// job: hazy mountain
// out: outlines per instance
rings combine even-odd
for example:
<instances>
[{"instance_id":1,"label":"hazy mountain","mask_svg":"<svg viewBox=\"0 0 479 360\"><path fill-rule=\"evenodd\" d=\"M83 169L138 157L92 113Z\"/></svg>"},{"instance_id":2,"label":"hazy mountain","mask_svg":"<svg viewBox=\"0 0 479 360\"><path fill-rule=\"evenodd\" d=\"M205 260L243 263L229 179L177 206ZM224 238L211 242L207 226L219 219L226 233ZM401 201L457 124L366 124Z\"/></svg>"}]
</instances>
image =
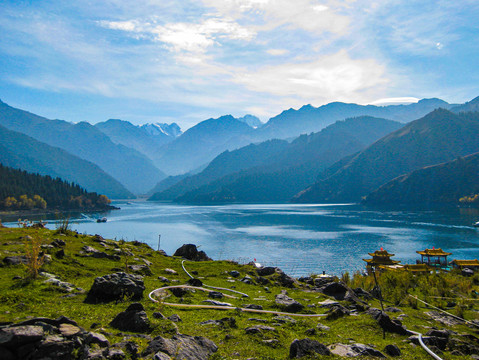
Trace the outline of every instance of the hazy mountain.
<instances>
[{"instance_id":1,"label":"hazy mountain","mask_svg":"<svg viewBox=\"0 0 479 360\"><path fill-rule=\"evenodd\" d=\"M412 205L453 204L459 204L459 200L466 196L473 196L479 193L479 153L463 157L461 157L449 162L420 169L406 175L401 176L392 180L379 188L368 195L364 201L365 204L382 205L399 205L403 204Z\"/></svg>"},{"instance_id":2,"label":"hazy mountain","mask_svg":"<svg viewBox=\"0 0 479 360\"><path fill-rule=\"evenodd\" d=\"M324 129L320 132L301 136L291 143L284 141L276 140L256 145L251 145L229 153L223 154L212 161L210 165L215 164L217 169L229 169L230 173L223 177L209 178L209 183L196 189L191 190L176 199L180 202L204 202L237 201L245 202L260 201L287 201L297 192L315 181L318 174L327 167L343 157L360 150L385 135L399 128L404 125L394 121L369 117L360 117L337 122ZM194 187L193 178L187 178L170 189L166 190L163 194L176 194L187 189L179 186L191 181L190 188ZM208 168L204 172L199 174L199 179L203 174ZM215 174L222 174L219 170Z\"/></svg>"},{"instance_id":3,"label":"hazy mountain","mask_svg":"<svg viewBox=\"0 0 479 360\"><path fill-rule=\"evenodd\" d=\"M34 139L24 134L9 130L0 125L0 137L2 141L0 144L0 163L6 166L44 175L48 175L55 178L59 177L64 180L77 183L88 191L104 194L111 198L134 198L133 194L126 189L116 180L106 173L96 165L71 154L62 149L45 144Z\"/></svg>"},{"instance_id":4,"label":"hazy mountain","mask_svg":"<svg viewBox=\"0 0 479 360\"><path fill-rule=\"evenodd\" d=\"M250 142L250 137L254 129L230 115L226 115L216 119L209 119L201 122L186 131L172 142L164 146L159 159L162 164L162 170L170 174L179 174L187 172L209 162L219 154L226 150L234 149L244 145Z\"/></svg>"},{"instance_id":5,"label":"hazy mountain","mask_svg":"<svg viewBox=\"0 0 479 360\"><path fill-rule=\"evenodd\" d=\"M359 153L332 175L319 181L296 196L292 201L303 202L359 202L361 198L382 185L396 177L424 167L450 161L459 156L465 156L479 151L479 113L465 113L455 114L445 109L438 109L423 117L384 137Z\"/></svg>"},{"instance_id":6,"label":"hazy mountain","mask_svg":"<svg viewBox=\"0 0 479 360\"><path fill-rule=\"evenodd\" d=\"M177 136L167 135L164 131L157 134L151 129L157 129L156 125L167 125L165 124L150 124L139 127L130 123L131 122L115 119L111 119L107 121L98 123L95 126L108 136L114 143L123 145L134 149L145 155L152 160L154 164L157 168L161 169L161 164L159 160L159 153L162 146L174 140Z\"/></svg>"},{"instance_id":7,"label":"hazy mountain","mask_svg":"<svg viewBox=\"0 0 479 360\"><path fill-rule=\"evenodd\" d=\"M262 126L263 124L260 120L260 119L255 116L249 114L237 119L242 122L245 123L251 127L255 129Z\"/></svg>"},{"instance_id":8,"label":"hazy mountain","mask_svg":"<svg viewBox=\"0 0 479 360\"><path fill-rule=\"evenodd\" d=\"M186 193L225 176L226 175L259 165L272 156L285 149L289 144L283 140L270 140L257 145L251 144L234 151L226 151L216 157L209 164L203 171L198 174L186 177L182 179L175 184L168 188L158 192L153 195L149 200L172 200Z\"/></svg>"},{"instance_id":9,"label":"hazy mountain","mask_svg":"<svg viewBox=\"0 0 479 360\"><path fill-rule=\"evenodd\" d=\"M424 99L416 103L405 105L398 105L380 106L351 104L339 102L333 102L317 108L310 105L306 105L297 110L291 109L284 111L280 114L272 118L256 132L257 139L280 138L291 138L305 133L316 132L338 120L342 120L348 118L362 116L370 116L389 119L404 122L408 122L419 118L437 108L449 108L453 106L440 99Z\"/></svg>"},{"instance_id":10,"label":"hazy mountain","mask_svg":"<svg viewBox=\"0 0 479 360\"><path fill-rule=\"evenodd\" d=\"M477 97L472 100L461 105L456 106L451 109L451 111L456 113L463 112L478 112L479 110L479 97Z\"/></svg>"},{"instance_id":11,"label":"hazy mountain","mask_svg":"<svg viewBox=\"0 0 479 360\"><path fill-rule=\"evenodd\" d=\"M129 190L137 194L147 192L165 175L153 165L150 159L133 149L119 144L114 144L109 137L91 124L84 122L74 124L60 120L50 120L28 112L11 107L0 101L0 124L11 130L21 132L49 145L59 147L79 157L95 163L125 186Z\"/></svg>"},{"instance_id":12,"label":"hazy mountain","mask_svg":"<svg viewBox=\"0 0 479 360\"><path fill-rule=\"evenodd\" d=\"M175 123L170 124L164 123L155 123L151 124L145 124L140 127L151 135L158 138L158 140L164 139L168 142L174 139L182 134L181 128Z\"/></svg>"}]
</instances>

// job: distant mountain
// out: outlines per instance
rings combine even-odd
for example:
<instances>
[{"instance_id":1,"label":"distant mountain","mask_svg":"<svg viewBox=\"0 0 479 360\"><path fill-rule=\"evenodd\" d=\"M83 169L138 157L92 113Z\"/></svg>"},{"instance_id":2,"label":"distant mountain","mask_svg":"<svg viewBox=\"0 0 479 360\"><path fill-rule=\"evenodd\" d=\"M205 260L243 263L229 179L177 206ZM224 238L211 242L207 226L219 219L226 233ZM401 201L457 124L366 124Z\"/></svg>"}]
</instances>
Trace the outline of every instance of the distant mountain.
<instances>
[{"instance_id":1,"label":"distant mountain","mask_svg":"<svg viewBox=\"0 0 479 360\"><path fill-rule=\"evenodd\" d=\"M260 119L255 116L249 114L237 119L255 129L262 126L263 124L260 120Z\"/></svg>"},{"instance_id":2,"label":"distant mountain","mask_svg":"<svg viewBox=\"0 0 479 360\"><path fill-rule=\"evenodd\" d=\"M372 191L396 177L424 167L450 161L459 156L465 156L479 151L479 113L464 113L456 114L444 109L438 109L392 133L384 137L353 157L333 174L326 178L322 177L318 182L295 196L293 202L357 202Z\"/></svg>"},{"instance_id":3,"label":"distant mountain","mask_svg":"<svg viewBox=\"0 0 479 360\"><path fill-rule=\"evenodd\" d=\"M200 166L209 162L219 154L226 150L235 149L251 142L250 138L254 130L248 125L229 115L215 119L209 119L199 123L188 130L172 142L164 146L159 158L162 165L162 170L169 174L179 174L188 172Z\"/></svg>"},{"instance_id":4,"label":"distant mountain","mask_svg":"<svg viewBox=\"0 0 479 360\"><path fill-rule=\"evenodd\" d=\"M368 195L363 202L370 205L413 205L417 206L439 204L459 204L461 198L468 197L472 197L479 194L479 153L463 157L461 157L449 162L420 169L406 175L401 176L390 181Z\"/></svg>"},{"instance_id":5,"label":"distant mountain","mask_svg":"<svg viewBox=\"0 0 479 360\"><path fill-rule=\"evenodd\" d=\"M216 164L216 169L230 169L224 172L224 177L208 178L209 182L203 181L196 182L204 185L196 189L192 189L175 199L181 202L224 202L237 201L242 202L265 201L287 201L297 192L314 182L319 173L327 167L343 157L360 150L385 135L399 128L404 125L394 121L369 117L361 117L336 122L320 132L301 136L291 143L279 140L270 141L257 145L251 145L232 152L223 154L211 162L210 166ZM172 195L188 189L183 184L190 182L190 188L194 188L194 178L188 178L162 193ZM205 173L208 168L202 173L198 174L197 178L206 179ZM219 170L215 174L222 174Z\"/></svg>"},{"instance_id":6,"label":"distant mountain","mask_svg":"<svg viewBox=\"0 0 479 360\"><path fill-rule=\"evenodd\" d=\"M25 170L31 173L36 173L44 175L48 175L54 178L58 177L64 180L76 183L91 192L96 192L100 194L104 194L111 198L132 198L135 196L126 189L116 180L101 169L96 165L71 154L62 149L45 144L34 139L24 134L9 130L0 125L0 137L2 140L0 144L0 163L4 165L12 168Z\"/></svg>"},{"instance_id":7,"label":"distant mountain","mask_svg":"<svg viewBox=\"0 0 479 360\"><path fill-rule=\"evenodd\" d=\"M149 200L157 201L158 200L172 200L186 193L225 176L251 167L258 166L275 154L285 149L289 144L283 140L270 140L257 145L252 144L233 151L226 151L219 155L213 160L209 164L203 171L198 174L186 177L169 187L155 193Z\"/></svg>"},{"instance_id":8,"label":"distant mountain","mask_svg":"<svg viewBox=\"0 0 479 360\"><path fill-rule=\"evenodd\" d=\"M151 124L145 124L140 127L151 135L158 138L161 141L160 139L167 139L166 143L174 139L182 134L181 128L175 123L170 124L164 123L155 123Z\"/></svg>"},{"instance_id":9,"label":"distant mountain","mask_svg":"<svg viewBox=\"0 0 479 360\"><path fill-rule=\"evenodd\" d=\"M113 143L108 136L92 125L85 122L74 124L60 120L50 120L28 112L11 107L0 101L0 124L9 129L23 133L49 145L62 148L72 154L96 164L119 181L130 191L139 194L147 192L165 175L153 165L150 159L132 148Z\"/></svg>"},{"instance_id":10,"label":"distant mountain","mask_svg":"<svg viewBox=\"0 0 479 360\"><path fill-rule=\"evenodd\" d=\"M479 97L477 97L472 100L461 105L456 106L451 109L451 111L456 113L463 112L478 112L479 110Z\"/></svg>"},{"instance_id":11,"label":"distant mountain","mask_svg":"<svg viewBox=\"0 0 479 360\"><path fill-rule=\"evenodd\" d=\"M318 131L333 123L338 120L343 120L347 118L362 116L370 116L394 120L405 123L419 118L437 108L449 108L453 106L442 100L438 99L424 99L416 103L405 105L398 105L380 106L351 104L339 102L333 102L317 108L310 105L306 105L297 110L291 109L284 111L280 114L272 118L256 132L256 139L280 138L282 139L294 137L299 135Z\"/></svg>"},{"instance_id":12,"label":"distant mountain","mask_svg":"<svg viewBox=\"0 0 479 360\"><path fill-rule=\"evenodd\" d=\"M166 124L150 124L141 126L136 126L127 121L115 119L111 119L107 121L98 123L94 125L110 138L114 143L123 145L132 148L145 155L151 160L157 168L161 169L161 163L158 158L161 147L166 144L174 140L177 136L169 135L164 132L159 132L158 134L153 130L158 128L159 125L168 125Z\"/></svg>"},{"instance_id":13,"label":"distant mountain","mask_svg":"<svg viewBox=\"0 0 479 360\"><path fill-rule=\"evenodd\" d=\"M93 192L88 192L77 185L63 180L59 178L53 178L49 176L34 174L4 166L0 163L0 209L7 210L30 209L37 208L41 209L76 210L102 210L111 209L110 200L106 197Z\"/></svg>"}]
</instances>

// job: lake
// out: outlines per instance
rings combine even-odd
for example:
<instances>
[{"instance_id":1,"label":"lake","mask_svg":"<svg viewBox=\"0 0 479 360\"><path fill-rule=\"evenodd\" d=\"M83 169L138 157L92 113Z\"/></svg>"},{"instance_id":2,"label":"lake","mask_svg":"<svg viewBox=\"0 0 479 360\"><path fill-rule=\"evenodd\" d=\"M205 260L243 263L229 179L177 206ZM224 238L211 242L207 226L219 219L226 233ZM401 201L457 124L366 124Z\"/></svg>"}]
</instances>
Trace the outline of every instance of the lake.
<instances>
[{"instance_id":1,"label":"lake","mask_svg":"<svg viewBox=\"0 0 479 360\"><path fill-rule=\"evenodd\" d=\"M403 263L414 263L420 257L415 251L435 247L454 253L449 259L479 259L479 230L471 226L479 217L477 209L455 209L421 211L373 210L354 205L244 204L213 206L194 206L133 201L114 203L122 209L99 214L78 214L73 216L71 228L81 233L99 234L106 238L143 241L157 250L159 234L161 237L161 248L171 255L182 244L193 243L215 260L228 259L244 263L255 260L265 265L278 266L290 275L297 276L323 272L339 275L346 271L365 270L364 258L369 258L368 252L374 252L382 247L395 255L394 259L399 260ZM107 223L96 223L96 219L103 216L109 218ZM55 228L56 220L48 220L48 228ZM12 222L8 226L17 226Z\"/></svg>"}]
</instances>

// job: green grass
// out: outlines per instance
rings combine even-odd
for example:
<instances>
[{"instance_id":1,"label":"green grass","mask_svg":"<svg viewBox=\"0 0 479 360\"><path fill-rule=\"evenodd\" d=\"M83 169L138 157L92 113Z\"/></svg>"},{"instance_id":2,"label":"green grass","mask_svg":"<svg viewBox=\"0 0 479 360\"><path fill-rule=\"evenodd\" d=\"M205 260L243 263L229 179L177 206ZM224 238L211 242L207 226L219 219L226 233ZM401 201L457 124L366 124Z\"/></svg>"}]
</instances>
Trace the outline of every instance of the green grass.
<instances>
[{"instance_id":1,"label":"green grass","mask_svg":"<svg viewBox=\"0 0 479 360\"><path fill-rule=\"evenodd\" d=\"M397 344L402 352L401 359L428 359L427 355L422 348L412 346L406 341L407 337L388 333L384 340L382 331L372 318L365 314L344 317L330 322L322 318L294 318L296 322L278 326L273 314L252 313L236 310L181 309L150 301L147 296L149 292L164 285L157 276L164 276L173 281L170 285L185 284L189 278L181 269L181 259L163 256L146 245L106 240L108 248L103 247L88 236L69 231L64 235L45 229L17 228L0 228L0 259L12 255L25 254L25 236L39 236L44 244L49 244L55 239L61 239L66 242L64 259L57 259L54 254L58 248L45 250L54 258L52 262L44 265L42 270L57 275L62 279L86 291L75 296L71 296L52 285L44 284L42 276L35 280L28 279L25 265L0 267L0 322L15 322L38 316L56 318L63 315L75 320L84 328L105 333L112 344L122 340L117 330L109 326L110 321L131 303L131 299L126 298L119 302L92 305L84 303L86 295L96 277L112 273L125 268L125 264L143 264L143 259L150 261L153 275L144 277L146 290L142 301L153 327L151 336L171 336L177 329L182 334L204 336L215 342L219 349L212 359L287 359L289 352L289 346L294 339L311 338L327 345L356 342L373 345L381 352L387 344ZM445 328L425 314L427 310L421 303L415 308L415 303L406 297L406 291L422 298L429 296L446 296L455 298L458 305L449 311L460 312L469 320L478 318L477 302L458 300L462 298L470 298L478 288L478 278L464 278L455 273L447 274L435 274L419 277L401 274L384 274L379 277L387 305L398 305L407 316L402 321L409 329L426 333L429 327ZM285 289L276 282L273 275L266 291L264 285L249 285L237 280L246 275L255 277L254 267L247 265L241 265L228 261L185 262L188 272L197 271L197 276L207 285L230 288L249 294L250 298L242 298L238 295L236 299L221 299L238 307L253 303L262 305L265 310L280 311L274 301L276 295ZM326 299L325 295L312 291L305 284L288 290L288 295L306 305L314 305ZM121 260L97 259L79 256L79 251L86 245L113 254L121 254ZM175 303L199 304L207 298L207 293L198 291L188 293L182 300L172 295L163 301ZM346 279L352 287L361 286L369 291L374 284L372 279L357 274ZM275 331L252 335L245 334L245 327L262 324L274 327ZM236 326L200 325L202 321L232 317L236 320ZM174 324L168 320L153 318L152 314L160 310L166 317L177 313L183 321ZM459 333L475 334L474 330L463 324L450 328ZM317 307L306 307L302 313L323 313L327 310ZM228 273L234 269L241 273L239 278L233 280ZM134 338L142 350L147 344L146 339ZM318 321L330 327L330 331L317 330ZM166 268L175 269L179 274L172 275L165 272ZM445 305L445 301L429 298L436 305ZM459 359L446 351L443 356L448 359ZM133 254L127 257L114 249L120 249L124 252L128 251ZM379 308L379 301L373 300L370 305ZM263 341L272 339L278 340L273 345ZM255 321L250 318L262 319L264 323ZM315 334L308 333L308 329L315 329ZM398 314L389 314L393 319Z\"/></svg>"}]
</instances>

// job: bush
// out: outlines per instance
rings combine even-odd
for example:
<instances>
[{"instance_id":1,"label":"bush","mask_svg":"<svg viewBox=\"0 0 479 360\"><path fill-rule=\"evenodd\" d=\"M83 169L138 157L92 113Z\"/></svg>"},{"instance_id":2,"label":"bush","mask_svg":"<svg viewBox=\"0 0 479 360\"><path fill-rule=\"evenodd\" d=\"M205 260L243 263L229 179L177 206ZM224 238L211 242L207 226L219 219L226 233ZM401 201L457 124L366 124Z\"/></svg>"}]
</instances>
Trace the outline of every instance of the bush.
<instances>
[{"instance_id":1,"label":"bush","mask_svg":"<svg viewBox=\"0 0 479 360\"><path fill-rule=\"evenodd\" d=\"M41 250L42 240L38 236L34 236L31 240L27 239L25 245L25 251L27 259L27 265L26 263L28 277L32 279L36 279L38 277L38 273L41 267L44 263L44 254L41 254Z\"/></svg>"}]
</instances>

